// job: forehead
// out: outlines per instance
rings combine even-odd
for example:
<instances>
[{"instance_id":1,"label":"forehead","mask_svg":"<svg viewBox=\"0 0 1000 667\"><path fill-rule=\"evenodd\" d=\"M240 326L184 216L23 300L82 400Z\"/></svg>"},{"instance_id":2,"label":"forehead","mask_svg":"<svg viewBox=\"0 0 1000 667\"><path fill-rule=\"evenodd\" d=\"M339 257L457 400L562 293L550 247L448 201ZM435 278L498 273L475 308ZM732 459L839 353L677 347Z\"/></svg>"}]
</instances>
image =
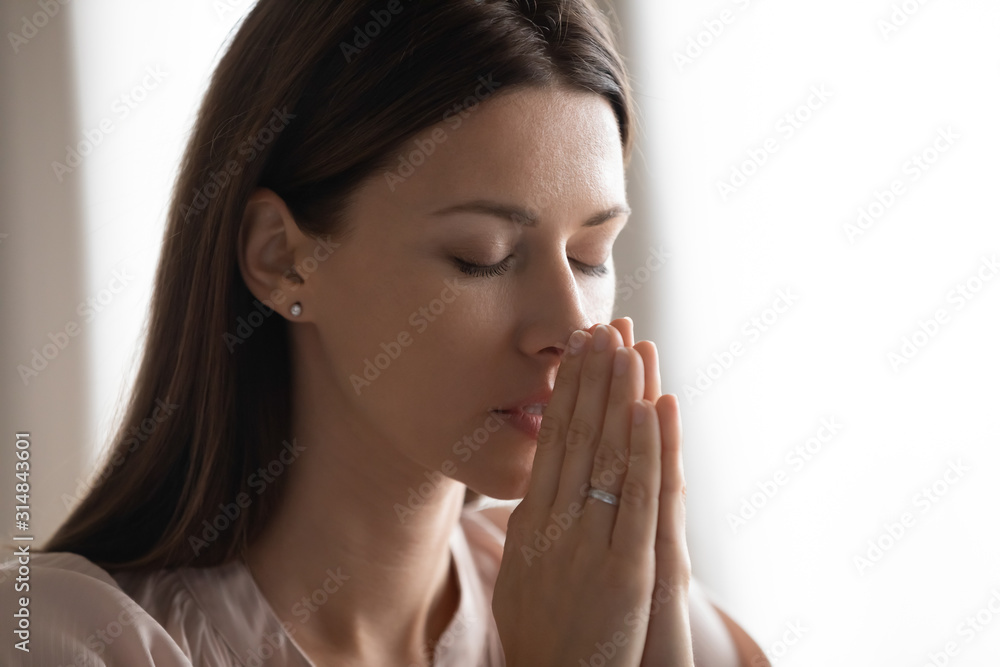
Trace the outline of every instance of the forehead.
<instances>
[{"instance_id":1,"label":"forehead","mask_svg":"<svg viewBox=\"0 0 1000 667\"><path fill-rule=\"evenodd\" d=\"M523 87L504 91L502 87L476 106L454 113L405 143L396 159L397 175L408 173L403 164L414 167L401 183L397 180L389 196L407 204L406 208L426 211L447 204L457 196L505 197L547 213L545 203L587 211L624 199L624 170L617 118L607 100L596 93L556 87Z\"/></svg>"}]
</instances>

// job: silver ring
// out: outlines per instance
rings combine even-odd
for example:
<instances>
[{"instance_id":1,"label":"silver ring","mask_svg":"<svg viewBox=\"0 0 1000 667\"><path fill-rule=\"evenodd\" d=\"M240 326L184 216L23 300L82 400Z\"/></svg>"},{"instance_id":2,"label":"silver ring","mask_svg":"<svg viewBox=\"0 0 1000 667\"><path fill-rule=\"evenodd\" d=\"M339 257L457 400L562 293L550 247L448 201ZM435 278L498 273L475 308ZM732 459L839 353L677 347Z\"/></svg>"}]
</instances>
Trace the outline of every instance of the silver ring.
<instances>
[{"instance_id":1,"label":"silver ring","mask_svg":"<svg viewBox=\"0 0 1000 667\"><path fill-rule=\"evenodd\" d=\"M592 487L591 486L587 493L588 496L609 504L616 507L619 503L619 497L606 491Z\"/></svg>"}]
</instances>

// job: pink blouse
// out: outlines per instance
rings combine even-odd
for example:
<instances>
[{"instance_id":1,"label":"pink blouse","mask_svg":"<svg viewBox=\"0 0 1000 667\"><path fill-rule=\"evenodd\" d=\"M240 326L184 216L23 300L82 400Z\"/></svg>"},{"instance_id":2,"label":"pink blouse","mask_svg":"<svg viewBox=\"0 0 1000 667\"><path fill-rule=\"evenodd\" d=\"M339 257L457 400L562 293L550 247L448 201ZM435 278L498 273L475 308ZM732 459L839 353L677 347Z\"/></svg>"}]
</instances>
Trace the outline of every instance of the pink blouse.
<instances>
[{"instance_id":1,"label":"pink blouse","mask_svg":"<svg viewBox=\"0 0 1000 667\"><path fill-rule=\"evenodd\" d=\"M241 560L206 568L177 568L112 575L80 555L69 553L33 554L30 565L30 653L14 648L13 604L12 581L17 574L18 562L9 560L0 565L0 586L4 592L2 629L4 665L58 667L217 667L314 666L295 642L295 623L280 623ZM434 667L497 667L506 664L490 605L505 536L497 526L476 511L464 510L449 539L460 588L459 608L434 649Z\"/></svg>"}]
</instances>

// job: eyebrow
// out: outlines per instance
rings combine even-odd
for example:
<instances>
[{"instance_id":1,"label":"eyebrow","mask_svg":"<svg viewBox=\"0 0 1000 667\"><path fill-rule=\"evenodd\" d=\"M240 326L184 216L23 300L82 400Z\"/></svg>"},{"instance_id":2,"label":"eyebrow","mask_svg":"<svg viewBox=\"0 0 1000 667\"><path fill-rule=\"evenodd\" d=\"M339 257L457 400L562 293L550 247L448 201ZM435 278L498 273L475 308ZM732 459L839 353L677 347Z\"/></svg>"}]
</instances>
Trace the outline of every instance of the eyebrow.
<instances>
[{"instance_id":1,"label":"eyebrow","mask_svg":"<svg viewBox=\"0 0 1000 667\"><path fill-rule=\"evenodd\" d=\"M531 215L527 209L490 200L475 200L458 204L434 211L429 215L436 216L441 216L459 213L475 213L495 216L525 227L536 227L538 223L537 216ZM583 222L583 227L593 227L598 226L615 217L630 215L631 210L626 204L618 204L604 211L595 214Z\"/></svg>"}]
</instances>

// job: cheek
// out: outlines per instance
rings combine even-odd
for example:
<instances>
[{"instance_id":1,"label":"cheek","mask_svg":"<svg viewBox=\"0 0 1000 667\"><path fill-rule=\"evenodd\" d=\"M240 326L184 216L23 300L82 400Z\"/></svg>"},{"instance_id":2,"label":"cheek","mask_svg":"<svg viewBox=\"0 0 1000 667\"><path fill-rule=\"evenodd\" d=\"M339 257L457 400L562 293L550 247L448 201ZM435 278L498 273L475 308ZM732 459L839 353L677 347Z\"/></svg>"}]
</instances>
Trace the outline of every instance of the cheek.
<instances>
[{"instance_id":1,"label":"cheek","mask_svg":"<svg viewBox=\"0 0 1000 667\"><path fill-rule=\"evenodd\" d=\"M447 330L443 321L432 322L423 335L415 335L410 347L402 349L400 356L384 373L384 379L371 387L372 392L366 400L365 411L374 424L384 423L392 439L404 450L431 467L436 467L443 459L454 458L453 445L483 425L489 415L490 375L489 356L452 330Z\"/></svg>"},{"instance_id":2,"label":"cheek","mask_svg":"<svg viewBox=\"0 0 1000 667\"><path fill-rule=\"evenodd\" d=\"M431 280L415 285L412 278L408 281L387 282L354 292L347 299L347 307L330 312L325 326L332 331L330 356L335 360L336 371L352 376L353 385L363 381L361 396L403 409L409 405L432 406L436 403L454 402L476 371L477 349L488 326L481 318L489 312L481 306L471 291L451 281Z\"/></svg>"},{"instance_id":3,"label":"cheek","mask_svg":"<svg viewBox=\"0 0 1000 667\"><path fill-rule=\"evenodd\" d=\"M488 379L496 376L496 353L503 330L500 324L484 318L496 316L496 311L484 308L470 293L452 303L436 317L428 307L424 332L420 333L413 329L413 342L400 356L393 383L393 402L406 414L403 418L417 432L427 435L431 442L449 446L472 429L478 428L489 415L488 411L495 389Z\"/></svg>"}]
</instances>

